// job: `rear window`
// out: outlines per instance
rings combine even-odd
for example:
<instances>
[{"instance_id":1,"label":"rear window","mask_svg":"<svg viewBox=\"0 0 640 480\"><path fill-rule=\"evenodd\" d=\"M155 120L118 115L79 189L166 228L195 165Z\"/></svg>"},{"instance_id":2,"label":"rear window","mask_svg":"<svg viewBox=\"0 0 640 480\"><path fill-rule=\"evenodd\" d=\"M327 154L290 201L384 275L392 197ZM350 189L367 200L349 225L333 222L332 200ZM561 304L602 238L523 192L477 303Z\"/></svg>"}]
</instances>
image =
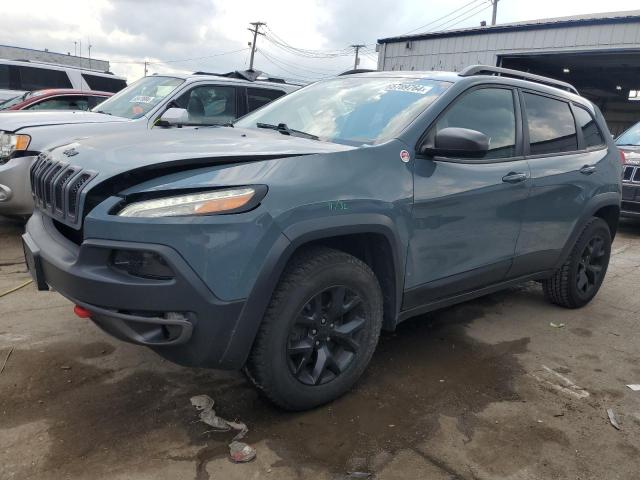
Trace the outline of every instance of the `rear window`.
<instances>
[{"instance_id":1,"label":"rear window","mask_svg":"<svg viewBox=\"0 0 640 480\"><path fill-rule=\"evenodd\" d=\"M247 88L248 112L254 111L259 108L284 95L285 95L285 91L268 89L251 88Z\"/></svg>"},{"instance_id":2,"label":"rear window","mask_svg":"<svg viewBox=\"0 0 640 480\"><path fill-rule=\"evenodd\" d=\"M531 155L557 153L574 151L578 149L575 121L568 103L551 98L525 92L524 96L527 116L530 145L530 151Z\"/></svg>"},{"instance_id":3,"label":"rear window","mask_svg":"<svg viewBox=\"0 0 640 480\"><path fill-rule=\"evenodd\" d=\"M593 116L585 109L580 107L574 109L578 126L581 128L586 148L590 148L604 145L605 143L604 139Z\"/></svg>"},{"instance_id":4,"label":"rear window","mask_svg":"<svg viewBox=\"0 0 640 480\"><path fill-rule=\"evenodd\" d=\"M18 89L25 90L34 90L52 88L72 88L71 82L66 72L61 70L57 70L34 67L22 66L18 66L19 78L19 85Z\"/></svg>"},{"instance_id":5,"label":"rear window","mask_svg":"<svg viewBox=\"0 0 640 480\"><path fill-rule=\"evenodd\" d=\"M87 74L83 73L82 77L90 88L90 89L94 90L110 92L115 93L121 90L127 86L126 81L121 79L95 75Z\"/></svg>"}]
</instances>

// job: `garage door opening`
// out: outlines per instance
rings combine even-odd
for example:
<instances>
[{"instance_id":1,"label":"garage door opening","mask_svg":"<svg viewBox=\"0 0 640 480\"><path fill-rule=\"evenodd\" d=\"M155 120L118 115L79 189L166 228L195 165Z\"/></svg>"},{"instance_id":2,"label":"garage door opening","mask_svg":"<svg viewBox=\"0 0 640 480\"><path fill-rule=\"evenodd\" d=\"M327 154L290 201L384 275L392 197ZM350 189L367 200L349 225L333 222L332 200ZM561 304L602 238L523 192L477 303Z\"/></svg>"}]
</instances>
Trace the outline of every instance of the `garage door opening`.
<instances>
[{"instance_id":1,"label":"garage door opening","mask_svg":"<svg viewBox=\"0 0 640 480\"><path fill-rule=\"evenodd\" d=\"M499 66L546 76L571 83L577 88L580 93L598 106L604 115L612 134L616 136L640 120L640 51L608 52L581 53L541 54L510 55L499 58Z\"/></svg>"}]
</instances>

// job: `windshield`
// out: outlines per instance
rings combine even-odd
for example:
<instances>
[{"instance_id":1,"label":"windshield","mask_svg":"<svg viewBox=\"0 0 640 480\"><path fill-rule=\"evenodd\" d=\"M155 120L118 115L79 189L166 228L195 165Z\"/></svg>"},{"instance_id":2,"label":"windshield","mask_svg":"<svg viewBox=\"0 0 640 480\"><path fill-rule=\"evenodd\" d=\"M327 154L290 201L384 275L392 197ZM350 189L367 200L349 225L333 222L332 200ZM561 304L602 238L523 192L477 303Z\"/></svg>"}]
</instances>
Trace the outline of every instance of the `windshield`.
<instances>
[{"instance_id":1,"label":"windshield","mask_svg":"<svg viewBox=\"0 0 640 480\"><path fill-rule=\"evenodd\" d=\"M0 110L3 110L11 107L16 104L20 103L30 96L30 92L26 92L26 93L11 98L2 102L0 102Z\"/></svg>"},{"instance_id":2,"label":"windshield","mask_svg":"<svg viewBox=\"0 0 640 480\"><path fill-rule=\"evenodd\" d=\"M620 146L629 145L640 146L640 123L637 123L632 127L625 132L616 140L616 144Z\"/></svg>"},{"instance_id":3,"label":"windshield","mask_svg":"<svg viewBox=\"0 0 640 480\"><path fill-rule=\"evenodd\" d=\"M385 78L357 77L339 77L330 80L318 82L284 97L244 117L234 124L239 127L253 128L284 124L291 131L298 131L316 137L321 140L352 145L375 144L391 139L399 133L449 87L451 83L427 79L418 79L398 77Z\"/></svg>"},{"instance_id":4,"label":"windshield","mask_svg":"<svg viewBox=\"0 0 640 480\"><path fill-rule=\"evenodd\" d=\"M176 77L150 76L141 79L122 90L93 109L94 112L103 113L131 119L136 119L142 117L156 106L159 102L173 91L185 81Z\"/></svg>"}]
</instances>

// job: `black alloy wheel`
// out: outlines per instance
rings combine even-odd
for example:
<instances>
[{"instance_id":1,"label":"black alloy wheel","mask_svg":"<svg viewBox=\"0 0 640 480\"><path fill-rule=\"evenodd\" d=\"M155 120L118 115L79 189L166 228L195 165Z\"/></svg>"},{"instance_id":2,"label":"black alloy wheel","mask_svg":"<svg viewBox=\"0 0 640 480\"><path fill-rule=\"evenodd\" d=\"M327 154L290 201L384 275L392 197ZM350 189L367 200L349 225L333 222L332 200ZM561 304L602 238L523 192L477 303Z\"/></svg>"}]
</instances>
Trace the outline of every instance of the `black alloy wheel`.
<instances>
[{"instance_id":1,"label":"black alloy wheel","mask_svg":"<svg viewBox=\"0 0 640 480\"><path fill-rule=\"evenodd\" d=\"M590 295L595 288L601 284L601 277L605 267L604 263L606 258L605 240L600 236L594 236L586 245L579 260L577 272L576 276L577 288L580 293L585 296Z\"/></svg>"},{"instance_id":2,"label":"black alloy wheel","mask_svg":"<svg viewBox=\"0 0 640 480\"><path fill-rule=\"evenodd\" d=\"M359 352L363 328L366 323L362 299L352 290L344 286L336 286L325 289L314 296L307 302L299 313L290 331L287 348L288 365L292 374L304 385L320 385L330 382L338 377L351 366L355 357Z\"/></svg>"}]
</instances>

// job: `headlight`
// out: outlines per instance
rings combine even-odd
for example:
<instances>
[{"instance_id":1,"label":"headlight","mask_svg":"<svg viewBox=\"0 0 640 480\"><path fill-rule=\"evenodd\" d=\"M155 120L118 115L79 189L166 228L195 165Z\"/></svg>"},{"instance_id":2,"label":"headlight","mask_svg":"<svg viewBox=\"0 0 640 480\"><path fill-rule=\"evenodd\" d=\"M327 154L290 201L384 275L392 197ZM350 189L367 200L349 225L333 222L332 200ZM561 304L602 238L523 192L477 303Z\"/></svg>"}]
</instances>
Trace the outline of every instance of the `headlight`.
<instances>
[{"instance_id":1,"label":"headlight","mask_svg":"<svg viewBox=\"0 0 640 480\"><path fill-rule=\"evenodd\" d=\"M1 133L0 136L0 161L7 160L17 151L26 151L29 145L31 139L29 135L5 133Z\"/></svg>"},{"instance_id":2,"label":"headlight","mask_svg":"<svg viewBox=\"0 0 640 480\"><path fill-rule=\"evenodd\" d=\"M254 189L249 187L238 188L167 197L131 203L118 212L118 216L131 217L158 217L211 214L227 212L238 209L248 204L256 193Z\"/></svg>"}]
</instances>

